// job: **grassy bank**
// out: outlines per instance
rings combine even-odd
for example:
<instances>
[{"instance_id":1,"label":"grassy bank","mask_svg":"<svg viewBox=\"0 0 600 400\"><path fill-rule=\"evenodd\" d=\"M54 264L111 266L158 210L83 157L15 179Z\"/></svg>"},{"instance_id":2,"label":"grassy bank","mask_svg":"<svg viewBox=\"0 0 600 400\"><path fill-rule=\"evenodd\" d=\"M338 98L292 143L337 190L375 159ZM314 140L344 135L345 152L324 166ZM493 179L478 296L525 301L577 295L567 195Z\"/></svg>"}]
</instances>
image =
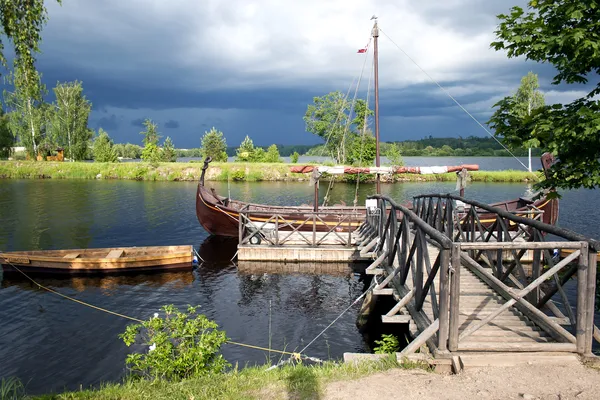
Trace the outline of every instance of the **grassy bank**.
<instances>
[{"instance_id":1,"label":"grassy bank","mask_svg":"<svg viewBox=\"0 0 600 400\"><path fill-rule=\"evenodd\" d=\"M328 362L321 366L289 366L269 371L264 367L252 367L223 374L211 375L175 383L160 381L133 381L120 384L110 384L96 390L85 390L54 395L48 395L37 397L44 400L55 399L170 399L194 400L213 399L315 399L321 397L327 382L355 379L371 374L393 368L423 368L423 364L407 363L399 365L394 359L385 359L377 362L366 362L355 365L350 363L342 364Z\"/></svg>"},{"instance_id":2,"label":"grassy bank","mask_svg":"<svg viewBox=\"0 0 600 400\"><path fill-rule=\"evenodd\" d=\"M202 163L160 163L152 165L147 163L134 162L124 163L65 162L0 161L0 178L9 179L111 179L157 181L198 181L201 171ZM206 181L301 181L310 179L310 174L299 174L289 172L289 167L294 164L274 163L212 163L207 171L206 176ZM476 171L470 173L472 181L479 182L526 182L532 179L531 174L525 171L506 170L504 171ZM401 174L392 177L395 182L410 181L455 181L457 176L453 173L433 175ZM345 176L336 176L337 180L342 181L355 182L357 177L350 175ZM361 176L361 181L373 181L373 176Z\"/></svg>"}]
</instances>

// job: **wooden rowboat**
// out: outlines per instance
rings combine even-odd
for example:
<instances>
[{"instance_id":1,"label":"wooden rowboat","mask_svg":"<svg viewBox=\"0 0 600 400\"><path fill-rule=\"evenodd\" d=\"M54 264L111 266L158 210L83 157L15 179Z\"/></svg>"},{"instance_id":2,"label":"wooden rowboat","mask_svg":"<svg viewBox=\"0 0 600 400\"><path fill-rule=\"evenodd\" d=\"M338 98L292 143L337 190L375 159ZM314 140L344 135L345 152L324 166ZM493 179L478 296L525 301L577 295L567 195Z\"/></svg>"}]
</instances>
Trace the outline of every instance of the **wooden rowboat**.
<instances>
[{"instance_id":1,"label":"wooden rowboat","mask_svg":"<svg viewBox=\"0 0 600 400\"><path fill-rule=\"evenodd\" d=\"M14 252L0 252L0 262L5 272L17 271L13 265L25 272L62 273L71 274L100 274L139 271L149 271L183 269L192 268L193 256L193 248L190 244L182 246L163 246L103 248L57 250L20 251Z\"/></svg>"}]
</instances>

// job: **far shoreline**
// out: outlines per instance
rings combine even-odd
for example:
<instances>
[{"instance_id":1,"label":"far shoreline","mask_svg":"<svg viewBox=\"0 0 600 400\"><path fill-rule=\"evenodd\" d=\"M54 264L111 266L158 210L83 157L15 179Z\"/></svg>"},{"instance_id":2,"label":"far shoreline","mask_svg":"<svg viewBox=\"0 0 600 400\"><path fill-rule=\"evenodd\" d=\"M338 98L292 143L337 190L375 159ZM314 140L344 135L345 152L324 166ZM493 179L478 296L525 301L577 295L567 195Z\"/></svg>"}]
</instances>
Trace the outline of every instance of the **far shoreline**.
<instances>
[{"instance_id":1,"label":"far shoreline","mask_svg":"<svg viewBox=\"0 0 600 400\"><path fill-rule=\"evenodd\" d=\"M88 180L97 179L151 181L199 181L203 163L197 162L152 163L140 162L100 163L94 162L10 161L0 161L0 179L84 179ZM212 162L206 172L205 181L266 182L301 182L310 180L310 174L292 173L289 167L300 164L284 163L264 163ZM469 172L472 182L507 183L531 183L543 179L541 173L516 170L480 171ZM414 174L396 174L392 176L382 176L382 180L386 182L428 182L437 181L452 182L456 181L456 173L426 175ZM357 175L334 176L336 181L341 182L356 183ZM375 182L374 175L360 175L360 181L364 183ZM325 176L321 179L330 179Z\"/></svg>"}]
</instances>

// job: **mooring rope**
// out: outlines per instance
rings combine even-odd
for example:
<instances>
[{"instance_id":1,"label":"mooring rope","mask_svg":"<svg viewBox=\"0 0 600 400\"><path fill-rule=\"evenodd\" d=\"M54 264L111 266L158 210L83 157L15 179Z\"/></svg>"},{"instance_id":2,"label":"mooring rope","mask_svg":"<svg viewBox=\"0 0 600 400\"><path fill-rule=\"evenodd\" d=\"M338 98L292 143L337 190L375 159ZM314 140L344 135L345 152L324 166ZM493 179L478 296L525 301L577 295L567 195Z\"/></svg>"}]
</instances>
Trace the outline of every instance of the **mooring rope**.
<instances>
[{"instance_id":1,"label":"mooring rope","mask_svg":"<svg viewBox=\"0 0 600 400\"><path fill-rule=\"evenodd\" d=\"M94 309L100 311L126 319L141 323L146 322L140 319L106 309L68 296L45 286L36 281L11 262L5 261L6 263L11 265L14 269L20 273L34 284L40 288L74 302ZM324 362L316 357L307 356L302 354L304 352L291 352L247 344L228 340L224 343L238 346L270 352L278 353L284 355L289 355L296 359L305 359L317 362Z\"/></svg>"}]
</instances>

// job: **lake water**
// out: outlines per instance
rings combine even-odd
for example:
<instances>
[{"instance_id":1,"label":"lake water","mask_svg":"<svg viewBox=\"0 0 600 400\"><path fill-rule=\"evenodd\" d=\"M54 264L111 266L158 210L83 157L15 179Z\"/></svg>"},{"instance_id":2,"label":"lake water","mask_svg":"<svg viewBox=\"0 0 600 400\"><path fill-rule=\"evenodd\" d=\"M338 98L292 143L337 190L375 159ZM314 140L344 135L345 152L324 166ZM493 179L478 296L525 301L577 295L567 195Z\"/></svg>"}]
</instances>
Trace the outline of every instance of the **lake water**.
<instances>
[{"instance_id":1,"label":"lake water","mask_svg":"<svg viewBox=\"0 0 600 400\"><path fill-rule=\"evenodd\" d=\"M208 262L193 271L98 278L39 278L40 283L73 297L108 309L138 318L148 318L164 304L201 305L201 311L220 325L232 340L262 346L268 346L270 312L272 329L272 348L299 349L311 340L363 292L367 284L360 272L337 275L244 274L229 261L235 252L236 242L207 236L196 219L194 207L196 184L188 182L156 182L45 180L0 180L0 251L14 250L193 244ZM26 384L30 393L75 389L108 381L117 381L125 375L124 362L128 349L117 336L125 329L128 321L63 299L13 275L3 275L0 286L0 377L16 376ZM211 183L220 194L230 192L233 198L273 204L298 204L311 202L313 188L307 183L290 182L258 183L219 183ZM344 352L369 352L368 340L356 329L357 304L305 352L310 355L324 359L340 359ZM565 193L560 208L560 225L596 238L600 238L600 216L595 205L600 204L600 191L578 190ZM522 184L495 184L473 183L466 188L468 196L486 203L521 196L527 188ZM454 191L454 183L384 183L382 191L402 203L417 194ZM268 355L260 351L225 344L223 354L234 365L266 363ZM351 204L357 187L350 184L335 184L331 193L332 202L343 200ZM373 185L362 185L358 190L359 201L364 204L365 197L374 192ZM327 191L327 182L322 182L321 197Z\"/></svg>"}]
</instances>

